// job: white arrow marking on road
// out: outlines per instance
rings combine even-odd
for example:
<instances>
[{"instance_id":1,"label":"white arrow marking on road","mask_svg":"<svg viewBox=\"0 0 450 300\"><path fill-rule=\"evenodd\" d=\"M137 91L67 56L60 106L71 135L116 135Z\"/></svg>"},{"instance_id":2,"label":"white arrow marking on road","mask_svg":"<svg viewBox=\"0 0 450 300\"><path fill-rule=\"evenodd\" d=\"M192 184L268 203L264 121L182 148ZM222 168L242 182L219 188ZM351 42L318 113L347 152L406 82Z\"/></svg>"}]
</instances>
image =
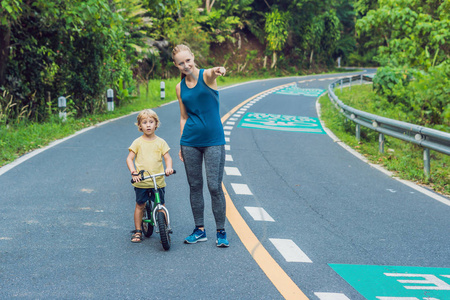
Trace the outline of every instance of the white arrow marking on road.
<instances>
[{"instance_id":1,"label":"white arrow marking on road","mask_svg":"<svg viewBox=\"0 0 450 300\"><path fill-rule=\"evenodd\" d=\"M292 240L288 239L273 239L271 238L269 239L285 259L288 262L295 262L312 263L312 262L309 258Z\"/></svg>"},{"instance_id":2,"label":"white arrow marking on road","mask_svg":"<svg viewBox=\"0 0 450 300\"><path fill-rule=\"evenodd\" d=\"M275 222L275 220L261 207L244 207L247 211L252 217L255 221L262 221Z\"/></svg>"}]
</instances>

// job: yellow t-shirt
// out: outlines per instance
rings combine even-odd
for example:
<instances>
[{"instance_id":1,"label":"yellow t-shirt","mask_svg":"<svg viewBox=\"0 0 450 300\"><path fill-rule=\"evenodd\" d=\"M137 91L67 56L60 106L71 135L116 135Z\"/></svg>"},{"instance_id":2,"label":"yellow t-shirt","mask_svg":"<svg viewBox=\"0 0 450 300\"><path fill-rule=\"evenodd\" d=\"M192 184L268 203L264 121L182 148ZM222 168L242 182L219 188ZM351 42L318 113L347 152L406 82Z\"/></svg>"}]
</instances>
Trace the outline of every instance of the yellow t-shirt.
<instances>
[{"instance_id":1,"label":"yellow t-shirt","mask_svg":"<svg viewBox=\"0 0 450 300\"><path fill-rule=\"evenodd\" d=\"M135 139L129 148L129 150L135 152L135 165L137 172L143 170L147 171L151 174L156 174L164 172L163 157L170 149L166 141L159 137L151 141L147 141L142 136L136 139ZM136 183L132 185L138 188L154 188L153 179L147 179L147 180ZM167 186L166 185L164 176L160 176L156 178L157 184L159 188ZM145 173L144 176L149 175Z\"/></svg>"}]
</instances>

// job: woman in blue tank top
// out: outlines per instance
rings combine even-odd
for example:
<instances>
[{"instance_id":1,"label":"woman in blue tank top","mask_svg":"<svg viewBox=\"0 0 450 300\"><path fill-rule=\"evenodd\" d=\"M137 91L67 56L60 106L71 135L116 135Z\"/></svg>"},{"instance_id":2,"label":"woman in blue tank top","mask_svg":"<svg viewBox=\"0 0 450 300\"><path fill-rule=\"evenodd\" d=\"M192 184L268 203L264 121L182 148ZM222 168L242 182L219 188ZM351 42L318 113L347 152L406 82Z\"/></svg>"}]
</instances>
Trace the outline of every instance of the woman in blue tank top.
<instances>
[{"instance_id":1,"label":"woman in blue tank top","mask_svg":"<svg viewBox=\"0 0 450 300\"><path fill-rule=\"evenodd\" d=\"M216 78L225 75L226 71L224 67L216 67L208 69L197 69L194 60L194 56L189 48L184 45L177 45L172 52L172 58L175 65L181 72L181 82L175 87L180 108L180 123L181 135L179 156L184 163L190 190L190 201L195 224L195 228L192 234L185 239L185 243L191 244L207 240L204 221L204 209L203 186L202 165L204 160L208 189L211 196L212 208L216 224L216 246L221 247L228 247L229 245L224 227L226 207L224 194L222 188L222 183L225 160L225 137L219 111L219 95Z\"/></svg>"}]
</instances>

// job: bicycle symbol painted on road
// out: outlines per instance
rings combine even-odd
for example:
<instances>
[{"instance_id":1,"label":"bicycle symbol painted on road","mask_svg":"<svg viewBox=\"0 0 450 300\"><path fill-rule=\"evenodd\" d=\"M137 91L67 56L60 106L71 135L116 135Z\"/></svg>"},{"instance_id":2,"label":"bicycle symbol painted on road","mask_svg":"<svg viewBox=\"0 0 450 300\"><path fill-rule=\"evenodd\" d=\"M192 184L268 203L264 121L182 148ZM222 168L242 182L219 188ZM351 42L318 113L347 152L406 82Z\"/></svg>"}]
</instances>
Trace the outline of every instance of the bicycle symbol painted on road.
<instances>
[{"instance_id":1,"label":"bicycle symbol painted on road","mask_svg":"<svg viewBox=\"0 0 450 300\"><path fill-rule=\"evenodd\" d=\"M321 134L325 134L325 133L320 123L319 119L315 118L296 116L274 114L260 113L246 113L243 117L238 127L251 128L285 131L296 132L300 132Z\"/></svg>"}]
</instances>

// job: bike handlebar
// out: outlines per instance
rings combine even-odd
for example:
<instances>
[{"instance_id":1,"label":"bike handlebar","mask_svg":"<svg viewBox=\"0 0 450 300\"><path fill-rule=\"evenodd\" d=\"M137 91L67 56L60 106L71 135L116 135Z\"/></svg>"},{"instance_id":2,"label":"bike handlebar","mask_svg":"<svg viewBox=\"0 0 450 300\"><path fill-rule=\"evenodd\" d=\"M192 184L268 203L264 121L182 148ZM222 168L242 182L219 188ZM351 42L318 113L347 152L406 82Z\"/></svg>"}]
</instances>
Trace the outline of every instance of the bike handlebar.
<instances>
[{"instance_id":1,"label":"bike handlebar","mask_svg":"<svg viewBox=\"0 0 450 300\"><path fill-rule=\"evenodd\" d=\"M140 174L140 179L141 181L144 180L155 177L163 176L166 174L164 173L160 173L151 175L150 173L148 176L144 176L144 173L148 172L144 170L142 170L138 173ZM132 179L131 178L131 183L135 183L136 182ZM176 174L176 170L173 170L173 174Z\"/></svg>"}]
</instances>

